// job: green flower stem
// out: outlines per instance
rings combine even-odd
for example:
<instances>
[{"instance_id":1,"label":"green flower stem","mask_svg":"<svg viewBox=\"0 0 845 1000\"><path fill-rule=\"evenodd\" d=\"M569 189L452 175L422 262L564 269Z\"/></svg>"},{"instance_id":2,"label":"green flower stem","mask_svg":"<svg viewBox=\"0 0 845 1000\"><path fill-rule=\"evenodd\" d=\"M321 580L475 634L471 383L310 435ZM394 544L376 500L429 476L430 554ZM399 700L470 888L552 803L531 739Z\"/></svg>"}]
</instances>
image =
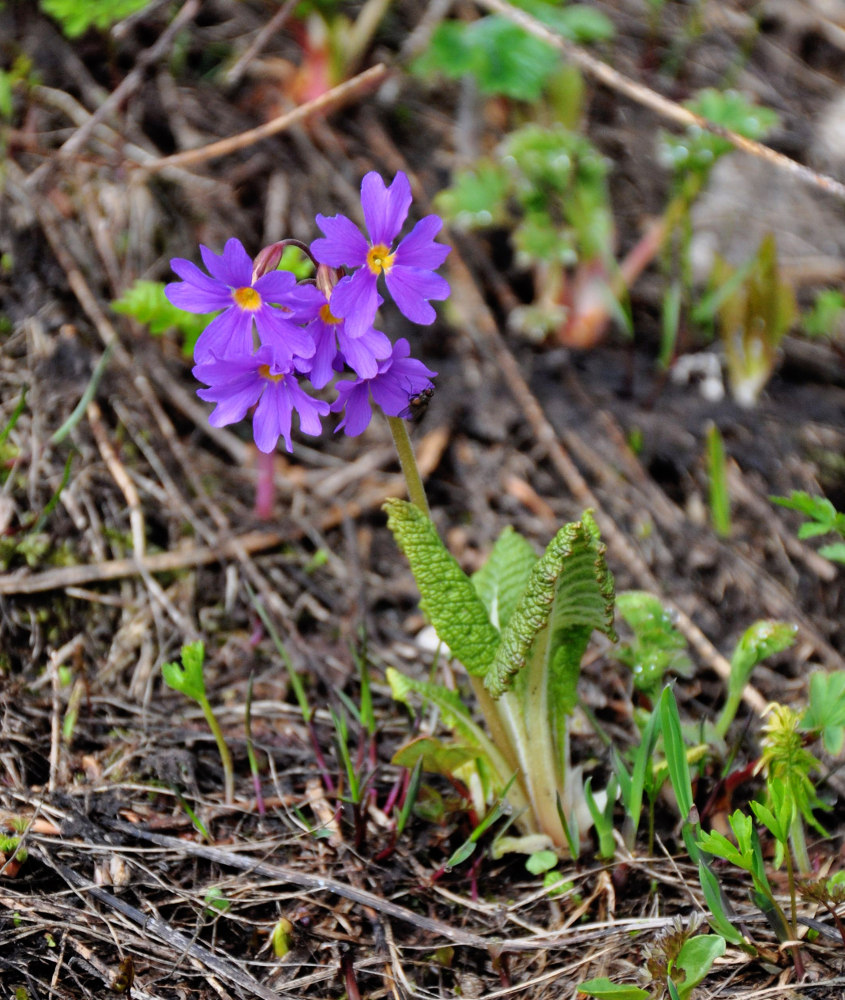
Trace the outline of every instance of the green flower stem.
<instances>
[{"instance_id":1,"label":"green flower stem","mask_svg":"<svg viewBox=\"0 0 845 1000\"><path fill-rule=\"evenodd\" d=\"M224 772L224 795L226 804L231 805L234 801L234 771L232 757L225 740L224 735L207 698L203 696L197 699L209 727L216 741Z\"/></svg>"},{"instance_id":2,"label":"green flower stem","mask_svg":"<svg viewBox=\"0 0 845 1000\"><path fill-rule=\"evenodd\" d=\"M387 416L387 421L390 428L402 472L407 485L409 500L430 519L430 511L409 435L407 429L407 422L404 418Z\"/></svg>"}]
</instances>

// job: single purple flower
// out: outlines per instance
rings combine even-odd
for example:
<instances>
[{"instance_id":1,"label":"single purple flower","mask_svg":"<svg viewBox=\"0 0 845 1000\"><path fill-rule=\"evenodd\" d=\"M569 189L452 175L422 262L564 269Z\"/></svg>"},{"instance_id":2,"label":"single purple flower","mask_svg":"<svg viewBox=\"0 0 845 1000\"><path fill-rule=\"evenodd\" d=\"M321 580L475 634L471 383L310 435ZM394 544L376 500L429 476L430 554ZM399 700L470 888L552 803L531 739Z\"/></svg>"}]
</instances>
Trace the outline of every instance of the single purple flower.
<instances>
[{"instance_id":1,"label":"single purple flower","mask_svg":"<svg viewBox=\"0 0 845 1000\"><path fill-rule=\"evenodd\" d=\"M377 280L380 274L384 274L387 287L400 310L410 321L429 325L437 316L429 301L446 299L450 292L448 282L433 271L443 263L451 249L433 241L442 226L442 220L434 214L421 219L408 235L393 250L393 244L405 221L412 199L409 181L403 172L398 173L388 189L378 173L370 172L363 179L361 187L361 204L370 242L349 218L342 215L327 217L318 214L315 219L325 236L312 242L311 251L319 262L334 267L350 266L359 269L339 281L332 294L331 307L334 314L345 318L347 334L352 337L361 336L373 323L378 306Z\"/></svg>"},{"instance_id":2,"label":"single purple flower","mask_svg":"<svg viewBox=\"0 0 845 1000\"><path fill-rule=\"evenodd\" d=\"M273 345L279 357L310 357L314 352L313 339L297 324L313 318L322 301L314 286L297 285L295 275L286 271L272 271L253 280L253 264L239 240L229 239L221 256L203 246L199 248L209 276L189 260L177 258L171 261L172 270L183 280L166 285L165 294L172 304L187 311L198 313L223 310L205 329L195 344L194 357L198 364L233 355L251 354L255 347L253 332L255 326L262 345Z\"/></svg>"},{"instance_id":3,"label":"single purple flower","mask_svg":"<svg viewBox=\"0 0 845 1000\"><path fill-rule=\"evenodd\" d=\"M431 379L437 374L418 360L410 357L409 342L404 338L399 338L394 346L391 356L379 363L377 375L370 379L342 380L335 385L339 396L331 405L331 412L346 411L336 431L343 429L347 436L357 436L365 430L372 418L372 406L370 399L381 408L387 416L405 416L409 406L409 400L431 388Z\"/></svg>"},{"instance_id":4,"label":"single purple flower","mask_svg":"<svg viewBox=\"0 0 845 1000\"><path fill-rule=\"evenodd\" d=\"M292 452L291 430L292 412L297 410L300 428L304 433L317 436L321 433L321 417L329 413L329 405L324 401L313 399L299 386L292 359L273 346L263 345L254 353L248 352L223 358L213 357L196 365L193 370L194 377L210 387L196 391L199 398L218 404L208 419L212 426L219 427L241 421L251 406L257 404L253 417L253 431L256 444L260 451L267 453L274 451L280 436L284 439L287 451Z\"/></svg>"}]
</instances>

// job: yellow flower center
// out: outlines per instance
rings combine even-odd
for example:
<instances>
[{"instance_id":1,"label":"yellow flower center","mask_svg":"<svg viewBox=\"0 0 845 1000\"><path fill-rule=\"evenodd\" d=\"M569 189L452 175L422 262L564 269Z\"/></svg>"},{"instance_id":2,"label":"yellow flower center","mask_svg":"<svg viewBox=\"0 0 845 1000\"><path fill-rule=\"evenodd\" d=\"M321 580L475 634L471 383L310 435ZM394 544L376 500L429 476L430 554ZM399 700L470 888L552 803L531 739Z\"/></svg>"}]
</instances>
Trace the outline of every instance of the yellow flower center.
<instances>
[{"instance_id":1,"label":"yellow flower center","mask_svg":"<svg viewBox=\"0 0 845 1000\"><path fill-rule=\"evenodd\" d=\"M340 323L343 321L333 315L330 310L329 303L327 303L319 309L319 316L323 322L330 325L335 325Z\"/></svg>"},{"instance_id":2,"label":"yellow flower center","mask_svg":"<svg viewBox=\"0 0 845 1000\"><path fill-rule=\"evenodd\" d=\"M270 371L270 366L266 364L258 366L258 373L261 377L276 383L280 381L284 378L284 374L282 373L274 375Z\"/></svg>"},{"instance_id":3,"label":"yellow flower center","mask_svg":"<svg viewBox=\"0 0 845 1000\"><path fill-rule=\"evenodd\" d=\"M376 244L369 249L366 261L367 265L371 272L377 275L382 272L389 273L393 265L395 255L391 252L389 247L383 244Z\"/></svg>"},{"instance_id":4,"label":"yellow flower center","mask_svg":"<svg viewBox=\"0 0 845 1000\"><path fill-rule=\"evenodd\" d=\"M260 294L253 288L248 286L244 286L234 290L232 296L236 304L242 309L246 311L256 311L261 308L262 302Z\"/></svg>"}]
</instances>

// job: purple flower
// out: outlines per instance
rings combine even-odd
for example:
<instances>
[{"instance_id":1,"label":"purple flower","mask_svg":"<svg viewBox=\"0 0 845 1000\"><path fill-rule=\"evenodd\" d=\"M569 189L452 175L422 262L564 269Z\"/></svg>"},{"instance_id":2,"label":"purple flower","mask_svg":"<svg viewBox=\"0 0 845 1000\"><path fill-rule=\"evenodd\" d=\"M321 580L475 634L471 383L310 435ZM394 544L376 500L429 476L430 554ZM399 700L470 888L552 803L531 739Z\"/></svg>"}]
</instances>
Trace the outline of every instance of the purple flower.
<instances>
[{"instance_id":1,"label":"purple flower","mask_svg":"<svg viewBox=\"0 0 845 1000\"><path fill-rule=\"evenodd\" d=\"M409 343L404 337L396 341L391 356L379 363L377 375L369 379L343 380L337 383L338 397L330 407L333 412L346 411L336 430L343 429L348 436L357 436L365 430L372 418L372 406L370 400L379 405L387 416L404 416L409 407L409 399L431 387L430 379L438 373L430 370L418 360L409 357Z\"/></svg>"},{"instance_id":2,"label":"purple flower","mask_svg":"<svg viewBox=\"0 0 845 1000\"><path fill-rule=\"evenodd\" d=\"M298 286L294 274L284 271L272 271L253 280L253 264L239 240L229 239L221 256L203 246L199 248L209 276L188 260L178 258L171 261L171 267L183 281L166 285L165 293L169 301L179 308L198 313L223 310L206 328L197 340L194 352L195 361L200 364L227 357L251 354L255 347L253 332L255 326L262 345L273 345L277 359L288 359L296 355L308 359L315 351L314 341L297 323L312 319L324 300L313 286Z\"/></svg>"},{"instance_id":3,"label":"purple flower","mask_svg":"<svg viewBox=\"0 0 845 1000\"><path fill-rule=\"evenodd\" d=\"M377 173L371 171L363 179L361 187L361 206L370 238L369 242L351 220L342 215L327 217L317 214L316 221L326 236L311 243L311 251L319 262L334 267L351 266L359 269L340 281L332 293L331 306L333 314L346 318L346 333L353 338L361 336L373 323L379 303L377 288L378 277L383 272L387 287L400 310L410 321L429 325L437 316L429 301L446 299L450 291L447 281L433 271L443 263L450 251L449 247L433 242L442 225L442 220L436 215L425 216L393 250L393 244L406 219L412 198L408 178L399 171L388 189Z\"/></svg>"},{"instance_id":4,"label":"purple flower","mask_svg":"<svg viewBox=\"0 0 845 1000\"><path fill-rule=\"evenodd\" d=\"M213 357L196 365L193 370L194 377L210 387L196 392L200 398L218 404L208 419L212 426L219 427L240 421L251 407L257 404L253 417L253 429L256 445L262 452L269 453L275 449L280 435L284 440L287 451L292 452L291 432L292 412L297 410L300 428L306 434L319 435L322 431L320 418L328 414L329 404L312 398L299 386L292 360L274 346L262 345L255 353L247 352L225 358Z\"/></svg>"},{"instance_id":5,"label":"purple flower","mask_svg":"<svg viewBox=\"0 0 845 1000\"><path fill-rule=\"evenodd\" d=\"M348 365L360 378L373 378L378 372L378 362L389 357L392 349L392 343L384 333L371 327L358 337L350 337L347 332L347 322L333 315L328 304L325 300L317 316L307 327L314 339L315 352L311 360L309 377L315 388L321 389L334 377L337 360Z\"/></svg>"}]
</instances>

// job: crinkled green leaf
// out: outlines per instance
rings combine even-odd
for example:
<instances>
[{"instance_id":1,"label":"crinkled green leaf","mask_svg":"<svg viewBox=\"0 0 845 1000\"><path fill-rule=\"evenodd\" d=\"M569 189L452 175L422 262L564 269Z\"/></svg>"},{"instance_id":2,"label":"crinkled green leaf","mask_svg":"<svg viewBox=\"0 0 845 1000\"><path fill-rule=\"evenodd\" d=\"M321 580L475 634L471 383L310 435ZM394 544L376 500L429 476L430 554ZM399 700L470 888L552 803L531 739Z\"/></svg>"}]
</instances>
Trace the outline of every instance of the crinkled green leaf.
<instances>
[{"instance_id":1,"label":"crinkled green leaf","mask_svg":"<svg viewBox=\"0 0 845 1000\"><path fill-rule=\"evenodd\" d=\"M493 697L498 697L510 686L513 678L524 666L532 644L552 618L552 676L549 682L557 689L556 695L570 701L573 688L573 666L576 671L581 659L569 640L577 638L579 648L594 628L613 638L613 581L604 559L605 548L599 539L597 526L588 511L580 521L565 525L552 540L533 570L515 611L503 632L501 641L483 681Z\"/></svg>"},{"instance_id":2,"label":"crinkled green leaf","mask_svg":"<svg viewBox=\"0 0 845 1000\"><path fill-rule=\"evenodd\" d=\"M500 629L507 625L527 584L532 569L539 560L530 542L508 525L500 535L484 565L471 577L473 585L484 604L491 622Z\"/></svg>"},{"instance_id":3,"label":"crinkled green leaf","mask_svg":"<svg viewBox=\"0 0 845 1000\"><path fill-rule=\"evenodd\" d=\"M483 676L492 661L499 643L499 635L471 581L445 547L430 519L411 503L393 498L383 505L388 515L388 525L400 548L408 559L421 595L420 607L441 639L471 675Z\"/></svg>"}]
</instances>

